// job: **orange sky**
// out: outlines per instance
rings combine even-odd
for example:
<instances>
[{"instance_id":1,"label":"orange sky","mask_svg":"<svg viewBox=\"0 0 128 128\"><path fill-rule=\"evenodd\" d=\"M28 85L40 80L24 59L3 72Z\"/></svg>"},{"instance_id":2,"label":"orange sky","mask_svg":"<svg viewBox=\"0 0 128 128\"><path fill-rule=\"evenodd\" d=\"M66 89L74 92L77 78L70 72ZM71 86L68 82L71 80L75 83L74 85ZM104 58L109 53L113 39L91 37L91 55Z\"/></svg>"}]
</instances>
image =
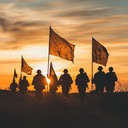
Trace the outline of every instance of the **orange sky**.
<instances>
[{"instance_id":1,"label":"orange sky","mask_svg":"<svg viewBox=\"0 0 128 128\"><path fill-rule=\"evenodd\" d=\"M4 2L0 2L0 52L1 56L0 61L0 88L7 89L11 83L14 69L15 67L18 74L17 82L20 75L21 57L22 54L28 64L33 68L33 72L31 76L24 73L22 74L26 75L31 85L33 76L36 74L36 69L41 69L43 74L46 75L47 69L48 44L49 36L49 26L51 25L54 31L67 40L71 43L76 45L75 49L75 53L74 64L70 61L65 60L51 55L49 59L53 62L53 66L59 78L62 73L64 68L68 69L70 74L74 80L76 76L79 72L79 68L84 68L88 75L91 80L91 42L93 37L108 49L109 55L108 62L106 67L103 66L105 72L109 71L108 70L109 66L113 66L116 73L121 84L121 88L125 90L127 88L128 78L128 18L128 0L117 0L115 3L115 0L91 0L87 1L83 0L67 0L63 1L57 0L10 0L4 0ZM74 82L71 92L77 92L76 87ZM97 70L98 64L94 63L94 74ZM116 83L117 90L120 84ZM89 82L89 87L91 85Z\"/></svg>"}]
</instances>

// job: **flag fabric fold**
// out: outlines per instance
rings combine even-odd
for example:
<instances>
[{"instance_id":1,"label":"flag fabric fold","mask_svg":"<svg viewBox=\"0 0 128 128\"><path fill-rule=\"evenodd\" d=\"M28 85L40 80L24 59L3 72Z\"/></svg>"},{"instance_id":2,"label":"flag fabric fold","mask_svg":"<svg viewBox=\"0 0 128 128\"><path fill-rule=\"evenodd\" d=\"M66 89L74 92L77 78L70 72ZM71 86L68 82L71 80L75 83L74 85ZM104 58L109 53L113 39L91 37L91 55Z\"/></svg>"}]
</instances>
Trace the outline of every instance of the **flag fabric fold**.
<instances>
[{"instance_id":1,"label":"flag fabric fold","mask_svg":"<svg viewBox=\"0 0 128 128\"><path fill-rule=\"evenodd\" d=\"M51 77L55 76L53 77L56 77L57 81L58 80L57 76L53 68L52 61L50 64L49 76Z\"/></svg>"},{"instance_id":2,"label":"flag fabric fold","mask_svg":"<svg viewBox=\"0 0 128 128\"><path fill-rule=\"evenodd\" d=\"M23 57L22 55L21 66L21 72L24 72L28 74L29 75L33 74L32 73L33 68L30 67L26 62Z\"/></svg>"},{"instance_id":3,"label":"flag fabric fold","mask_svg":"<svg viewBox=\"0 0 128 128\"><path fill-rule=\"evenodd\" d=\"M106 48L96 40L93 38L92 39L92 61L99 64L106 66L108 59L109 54Z\"/></svg>"},{"instance_id":4,"label":"flag fabric fold","mask_svg":"<svg viewBox=\"0 0 128 128\"><path fill-rule=\"evenodd\" d=\"M51 27L50 28L49 46L49 54L52 55L57 56L59 57L73 62L74 60L74 53L75 45L70 43L66 40L53 31Z\"/></svg>"}]
</instances>

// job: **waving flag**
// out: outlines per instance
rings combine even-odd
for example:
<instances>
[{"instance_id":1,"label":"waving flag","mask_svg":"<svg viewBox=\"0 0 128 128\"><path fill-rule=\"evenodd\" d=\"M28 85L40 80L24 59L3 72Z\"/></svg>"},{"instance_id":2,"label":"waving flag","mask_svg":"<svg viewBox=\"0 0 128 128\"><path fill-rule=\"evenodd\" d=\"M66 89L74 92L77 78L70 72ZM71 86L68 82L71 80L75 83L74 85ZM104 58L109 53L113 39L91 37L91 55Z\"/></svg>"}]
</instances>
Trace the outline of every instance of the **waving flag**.
<instances>
[{"instance_id":1,"label":"waving flag","mask_svg":"<svg viewBox=\"0 0 128 128\"><path fill-rule=\"evenodd\" d=\"M53 68L52 61L50 64L49 76L48 77L50 80L50 88L51 88L54 89L52 88L57 89L57 87L59 84L57 76Z\"/></svg>"},{"instance_id":2,"label":"waving flag","mask_svg":"<svg viewBox=\"0 0 128 128\"><path fill-rule=\"evenodd\" d=\"M51 27L50 26L50 30L49 45L49 54L57 56L62 58L73 62L74 60L74 53L75 45L72 44L68 42L68 41L61 37L53 31Z\"/></svg>"},{"instance_id":3,"label":"waving flag","mask_svg":"<svg viewBox=\"0 0 128 128\"><path fill-rule=\"evenodd\" d=\"M101 64L105 66L106 66L109 54L107 51L107 49L101 44L93 38L92 39L92 61L96 63Z\"/></svg>"},{"instance_id":4,"label":"waving flag","mask_svg":"<svg viewBox=\"0 0 128 128\"><path fill-rule=\"evenodd\" d=\"M53 68L52 62L51 61L50 66L49 76L56 76L56 78L57 78L56 74Z\"/></svg>"},{"instance_id":5,"label":"waving flag","mask_svg":"<svg viewBox=\"0 0 128 128\"><path fill-rule=\"evenodd\" d=\"M21 72L24 72L28 74L29 75L33 74L32 73L33 68L30 67L26 62L22 56L21 68Z\"/></svg>"}]
</instances>

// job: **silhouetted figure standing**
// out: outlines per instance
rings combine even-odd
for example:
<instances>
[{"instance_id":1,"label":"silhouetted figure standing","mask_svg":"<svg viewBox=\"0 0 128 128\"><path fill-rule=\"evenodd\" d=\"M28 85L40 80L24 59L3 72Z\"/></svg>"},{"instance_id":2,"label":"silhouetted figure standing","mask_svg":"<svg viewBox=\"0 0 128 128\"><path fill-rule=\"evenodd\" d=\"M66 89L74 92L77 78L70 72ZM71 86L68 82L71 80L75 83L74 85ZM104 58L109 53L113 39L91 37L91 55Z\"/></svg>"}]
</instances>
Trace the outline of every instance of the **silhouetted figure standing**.
<instances>
[{"instance_id":1,"label":"silhouetted figure standing","mask_svg":"<svg viewBox=\"0 0 128 128\"><path fill-rule=\"evenodd\" d=\"M63 73L64 71L64 74L60 76L59 80L59 84L60 84L62 88L62 92L64 97L68 97L69 90L71 89L71 85L73 82L72 78L71 77L69 73L68 75L68 70L66 69L64 69Z\"/></svg>"},{"instance_id":2,"label":"silhouetted figure standing","mask_svg":"<svg viewBox=\"0 0 128 128\"><path fill-rule=\"evenodd\" d=\"M109 67L108 71L109 70L108 74L107 72L106 75L106 89L107 93L111 92L112 94L115 88L115 83L118 79L116 73L112 71L114 70L113 67Z\"/></svg>"},{"instance_id":3,"label":"silhouetted figure standing","mask_svg":"<svg viewBox=\"0 0 128 128\"><path fill-rule=\"evenodd\" d=\"M20 83L19 87L21 94L23 94L24 95L28 89L29 83L27 79L26 80L26 76L23 76L23 78L20 82L19 85Z\"/></svg>"},{"instance_id":4,"label":"silhouetted figure standing","mask_svg":"<svg viewBox=\"0 0 128 128\"><path fill-rule=\"evenodd\" d=\"M102 66L99 66L98 69L99 71L98 72L94 74L93 83L95 84L96 88L96 92L97 94L102 93L104 92L105 82L105 72L101 70L103 70Z\"/></svg>"},{"instance_id":5,"label":"silhouetted figure standing","mask_svg":"<svg viewBox=\"0 0 128 128\"><path fill-rule=\"evenodd\" d=\"M50 79L49 87L50 87L49 93L50 91L51 96L55 96L56 94L56 92L58 88L58 80L56 75L51 76L47 77Z\"/></svg>"},{"instance_id":6,"label":"silhouetted figure standing","mask_svg":"<svg viewBox=\"0 0 128 128\"><path fill-rule=\"evenodd\" d=\"M16 87L17 89L18 85L15 81L15 79L13 79L13 81L10 85L10 91L14 93L16 92Z\"/></svg>"},{"instance_id":7,"label":"silhouetted figure standing","mask_svg":"<svg viewBox=\"0 0 128 128\"><path fill-rule=\"evenodd\" d=\"M83 68L80 68L79 72L80 72L76 77L75 82L77 86L79 92L80 100L81 98L81 103L85 102L84 101L84 100L86 89L88 86L87 82L88 83L90 81L88 75L87 77L86 71L85 73Z\"/></svg>"},{"instance_id":8,"label":"silhouetted figure standing","mask_svg":"<svg viewBox=\"0 0 128 128\"><path fill-rule=\"evenodd\" d=\"M37 75L34 76L32 83L32 86L33 84L36 92L36 96L42 96L43 90L44 88L45 90L45 85L47 85L46 77L45 76L41 74L41 70L37 70Z\"/></svg>"}]
</instances>

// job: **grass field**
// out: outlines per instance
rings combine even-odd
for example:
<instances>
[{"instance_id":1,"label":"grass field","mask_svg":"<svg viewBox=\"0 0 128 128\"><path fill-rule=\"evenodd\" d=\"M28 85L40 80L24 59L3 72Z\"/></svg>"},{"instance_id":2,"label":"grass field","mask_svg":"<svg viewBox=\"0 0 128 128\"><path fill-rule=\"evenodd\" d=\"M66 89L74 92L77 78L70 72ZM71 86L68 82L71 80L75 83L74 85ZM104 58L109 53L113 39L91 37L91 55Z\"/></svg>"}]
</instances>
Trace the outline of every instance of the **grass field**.
<instances>
[{"instance_id":1,"label":"grass field","mask_svg":"<svg viewBox=\"0 0 128 128\"><path fill-rule=\"evenodd\" d=\"M16 94L13 94L7 91L0 91L0 128L128 128L128 93L122 93L106 94L98 95L91 93L86 94L84 105L80 103L79 94L75 93L70 94L68 99L64 98L61 93L58 93L56 97L51 97L49 94L45 93L42 98L37 98L32 92L28 92L25 96L22 95L17 92Z\"/></svg>"}]
</instances>

